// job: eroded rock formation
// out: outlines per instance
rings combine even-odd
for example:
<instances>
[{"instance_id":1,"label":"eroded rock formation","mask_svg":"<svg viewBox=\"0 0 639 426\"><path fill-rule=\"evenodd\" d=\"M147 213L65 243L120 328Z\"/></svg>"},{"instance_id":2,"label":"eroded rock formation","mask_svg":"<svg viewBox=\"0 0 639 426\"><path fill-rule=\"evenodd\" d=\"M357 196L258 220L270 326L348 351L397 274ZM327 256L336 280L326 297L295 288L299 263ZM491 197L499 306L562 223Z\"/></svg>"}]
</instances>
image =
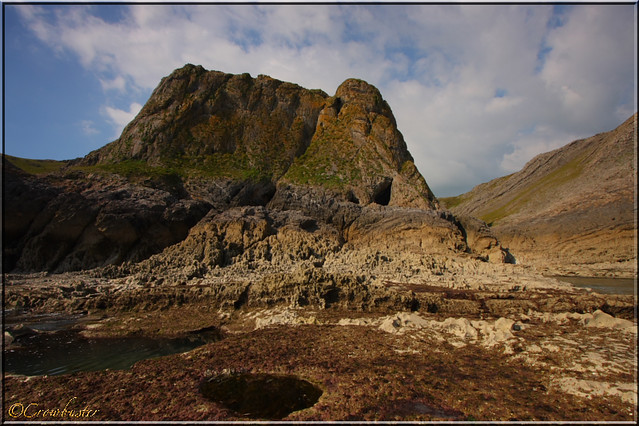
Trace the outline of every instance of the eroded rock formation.
<instances>
[{"instance_id":1,"label":"eroded rock formation","mask_svg":"<svg viewBox=\"0 0 639 426\"><path fill-rule=\"evenodd\" d=\"M231 75L188 64L162 80L136 118L124 130L120 138L81 159L64 162L56 172L29 175L7 161L6 176L7 192L5 270L60 272L142 261L165 250L174 267L190 267L194 261L204 270L252 260L277 264L312 259L320 263L329 252L367 246L390 252L474 252L485 260L502 261L505 257L495 237L486 247L468 243L463 224L441 208L414 164L390 108L376 88L361 80L347 79L333 96L263 76Z\"/></svg>"}]
</instances>

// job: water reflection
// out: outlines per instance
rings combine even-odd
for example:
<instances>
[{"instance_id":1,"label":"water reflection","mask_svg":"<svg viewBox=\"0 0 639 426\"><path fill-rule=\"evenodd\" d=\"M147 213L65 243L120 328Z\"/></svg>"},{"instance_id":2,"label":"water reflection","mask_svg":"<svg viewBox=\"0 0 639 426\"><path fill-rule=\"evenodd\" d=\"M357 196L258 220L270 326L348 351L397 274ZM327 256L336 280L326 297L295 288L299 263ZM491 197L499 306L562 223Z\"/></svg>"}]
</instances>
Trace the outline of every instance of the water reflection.
<instances>
[{"instance_id":1,"label":"water reflection","mask_svg":"<svg viewBox=\"0 0 639 426\"><path fill-rule=\"evenodd\" d=\"M636 284L636 280L631 278L619 278L597 277L587 277L565 276L555 276L556 279L573 284L574 286L584 288L590 288L594 291L604 294L619 294L630 295L635 294Z\"/></svg>"},{"instance_id":2,"label":"water reflection","mask_svg":"<svg viewBox=\"0 0 639 426\"><path fill-rule=\"evenodd\" d=\"M209 330L205 332L174 339L137 337L115 338L84 338L78 331L66 329L55 331L46 331L55 327L40 323L27 326L14 327L15 340L4 350L5 372L28 375L55 375L72 373L82 371L94 371L106 369L127 369L140 360L189 351L197 347L221 339L218 330Z\"/></svg>"}]
</instances>

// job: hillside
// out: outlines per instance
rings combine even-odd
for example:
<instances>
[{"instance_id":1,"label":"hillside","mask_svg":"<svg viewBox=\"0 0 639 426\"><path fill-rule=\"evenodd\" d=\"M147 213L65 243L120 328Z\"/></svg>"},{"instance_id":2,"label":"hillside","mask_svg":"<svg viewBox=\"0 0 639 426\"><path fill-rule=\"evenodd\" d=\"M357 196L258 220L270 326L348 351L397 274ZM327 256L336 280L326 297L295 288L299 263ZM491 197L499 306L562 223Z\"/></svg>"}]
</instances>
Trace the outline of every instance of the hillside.
<instances>
[{"instance_id":1,"label":"hillside","mask_svg":"<svg viewBox=\"0 0 639 426\"><path fill-rule=\"evenodd\" d=\"M488 222L502 243L507 246L518 261L549 265L572 264L624 264L631 268L635 257L636 143L637 113L616 129L574 142L556 150L538 155L526 164L521 171L477 186L467 193L441 201L457 215L471 215Z\"/></svg>"}]
</instances>

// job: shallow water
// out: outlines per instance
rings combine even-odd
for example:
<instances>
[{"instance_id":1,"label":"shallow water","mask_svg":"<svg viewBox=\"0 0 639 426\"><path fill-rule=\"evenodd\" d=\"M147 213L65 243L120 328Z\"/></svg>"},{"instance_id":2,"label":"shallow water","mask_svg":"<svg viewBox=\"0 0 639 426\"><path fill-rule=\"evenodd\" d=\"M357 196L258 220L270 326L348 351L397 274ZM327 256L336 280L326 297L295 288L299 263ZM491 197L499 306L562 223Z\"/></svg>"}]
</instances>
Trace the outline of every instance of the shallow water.
<instances>
[{"instance_id":1,"label":"shallow water","mask_svg":"<svg viewBox=\"0 0 639 426\"><path fill-rule=\"evenodd\" d=\"M586 288L590 288L594 291L604 294L617 294L630 295L635 294L636 285L635 283L635 279L629 278L588 277L562 276L554 276L558 280L570 283L577 287Z\"/></svg>"},{"instance_id":2,"label":"shallow water","mask_svg":"<svg viewBox=\"0 0 639 426\"><path fill-rule=\"evenodd\" d=\"M26 324L30 330L37 330L17 336L15 342L4 351L5 371L10 373L28 375L52 375L67 374L82 371L94 371L108 369L129 369L135 362L145 359L185 352L207 343L218 340L220 335L214 332L174 339L129 337L123 338L84 338L78 331L67 328L76 323L74 318L49 318L44 321Z\"/></svg>"}]
</instances>

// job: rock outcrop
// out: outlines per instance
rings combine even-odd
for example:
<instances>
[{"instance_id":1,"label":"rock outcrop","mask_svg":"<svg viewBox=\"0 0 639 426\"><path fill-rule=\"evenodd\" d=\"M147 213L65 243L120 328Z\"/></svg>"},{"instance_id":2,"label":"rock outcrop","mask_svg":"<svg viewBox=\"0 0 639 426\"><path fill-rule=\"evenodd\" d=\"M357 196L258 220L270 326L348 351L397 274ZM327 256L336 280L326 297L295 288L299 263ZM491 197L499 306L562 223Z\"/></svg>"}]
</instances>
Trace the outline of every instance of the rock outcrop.
<instances>
[{"instance_id":1,"label":"rock outcrop","mask_svg":"<svg viewBox=\"0 0 639 426\"><path fill-rule=\"evenodd\" d=\"M479 185L469 192L454 198L442 200L456 216L475 216L491 224L491 229L503 244L509 248L518 262L538 265L559 272L572 272L591 274L619 272L636 276L636 192L636 151L637 113L614 130L573 142L561 148L535 157L519 172ZM591 271L578 271L584 265L592 265Z\"/></svg>"},{"instance_id":2,"label":"rock outcrop","mask_svg":"<svg viewBox=\"0 0 639 426\"><path fill-rule=\"evenodd\" d=\"M317 126L309 147L304 154L295 160L281 181L279 192L291 191L290 185L314 185L331 189L331 197L366 205L373 203L384 205L432 209L438 207L436 199L415 167L389 106L376 88L361 80L349 79L339 86L334 97L328 99L318 118Z\"/></svg>"},{"instance_id":3,"label":"rock outcrop","mask_svg":"<svg viewBox=\"0 0 639 426\"><path fill-rule=\"evenodd\" d=\"M304 260L321 264L329 253L366 247L388 252L441 253L474 253L484 260L503 261L505 254L493 236L488 245L468 244L469 231L449 213L442 210L413 161L391 111L378 90L362 80L347 79L331 98L320 90L310 90L265 76L231 75L188 64L162 80L138 115L115 141L79 159L67 161L51 173L26 173L7 162L7 216L6 270L59 272L139 262L154 255L168 257L174 279L184 276L189 279L208 270L239 264L255 267L259 264L287 265Z\"/></svg>"},{"instance_id":4,"label":"rock outcrop","mask_svg":"<svg viewBox=\"0 0 639 426\"><path fill-rule=\"evenodd\" d=\"M208 172L213 176L241 177L243 173L249 175L259 174L276 179L284 173L294 158L305 151L315 130L318 115L328 95L318 90L308 90L294 84L283 82L261 75L254 79L248 74L235 75L206 70L200 66L187 65L162 80L138 115L125 129L118 140L88 155L82 162L90 164L106 164L126 160L142 160L153 166L172 164Z\"/></svg>"},{"instance_id":5,"label":"rock outcrop","mask_svg":"<svg viewBox=\"0 0 639 426\"><path fill-rule=\"evenodd\" d=\"M260 204L274 194L276 183L280 192L286 192L293 185L322 189L326 196L365 205L372 203L386 205L432 209L438 207L437 201L414 164L390 108L376 88L361 80L351 79L345 81L331 98L320 90L310 90L261 75L254 79L247 74L235 75L205 70L199 66L187 65L162 80L138 115L124 130L119 139L88 155L78 164L104 167L120 171L119 161L134 164L141 161L147 166L168 168L185 177L185 188L191 194L212 203L220 198L215 188L230 181L242 183L242 191L249 193L260 192L259 186L267 186L252 204ZM277 194L282 201L286 195Z\"/></svg>"}]
</instances>

